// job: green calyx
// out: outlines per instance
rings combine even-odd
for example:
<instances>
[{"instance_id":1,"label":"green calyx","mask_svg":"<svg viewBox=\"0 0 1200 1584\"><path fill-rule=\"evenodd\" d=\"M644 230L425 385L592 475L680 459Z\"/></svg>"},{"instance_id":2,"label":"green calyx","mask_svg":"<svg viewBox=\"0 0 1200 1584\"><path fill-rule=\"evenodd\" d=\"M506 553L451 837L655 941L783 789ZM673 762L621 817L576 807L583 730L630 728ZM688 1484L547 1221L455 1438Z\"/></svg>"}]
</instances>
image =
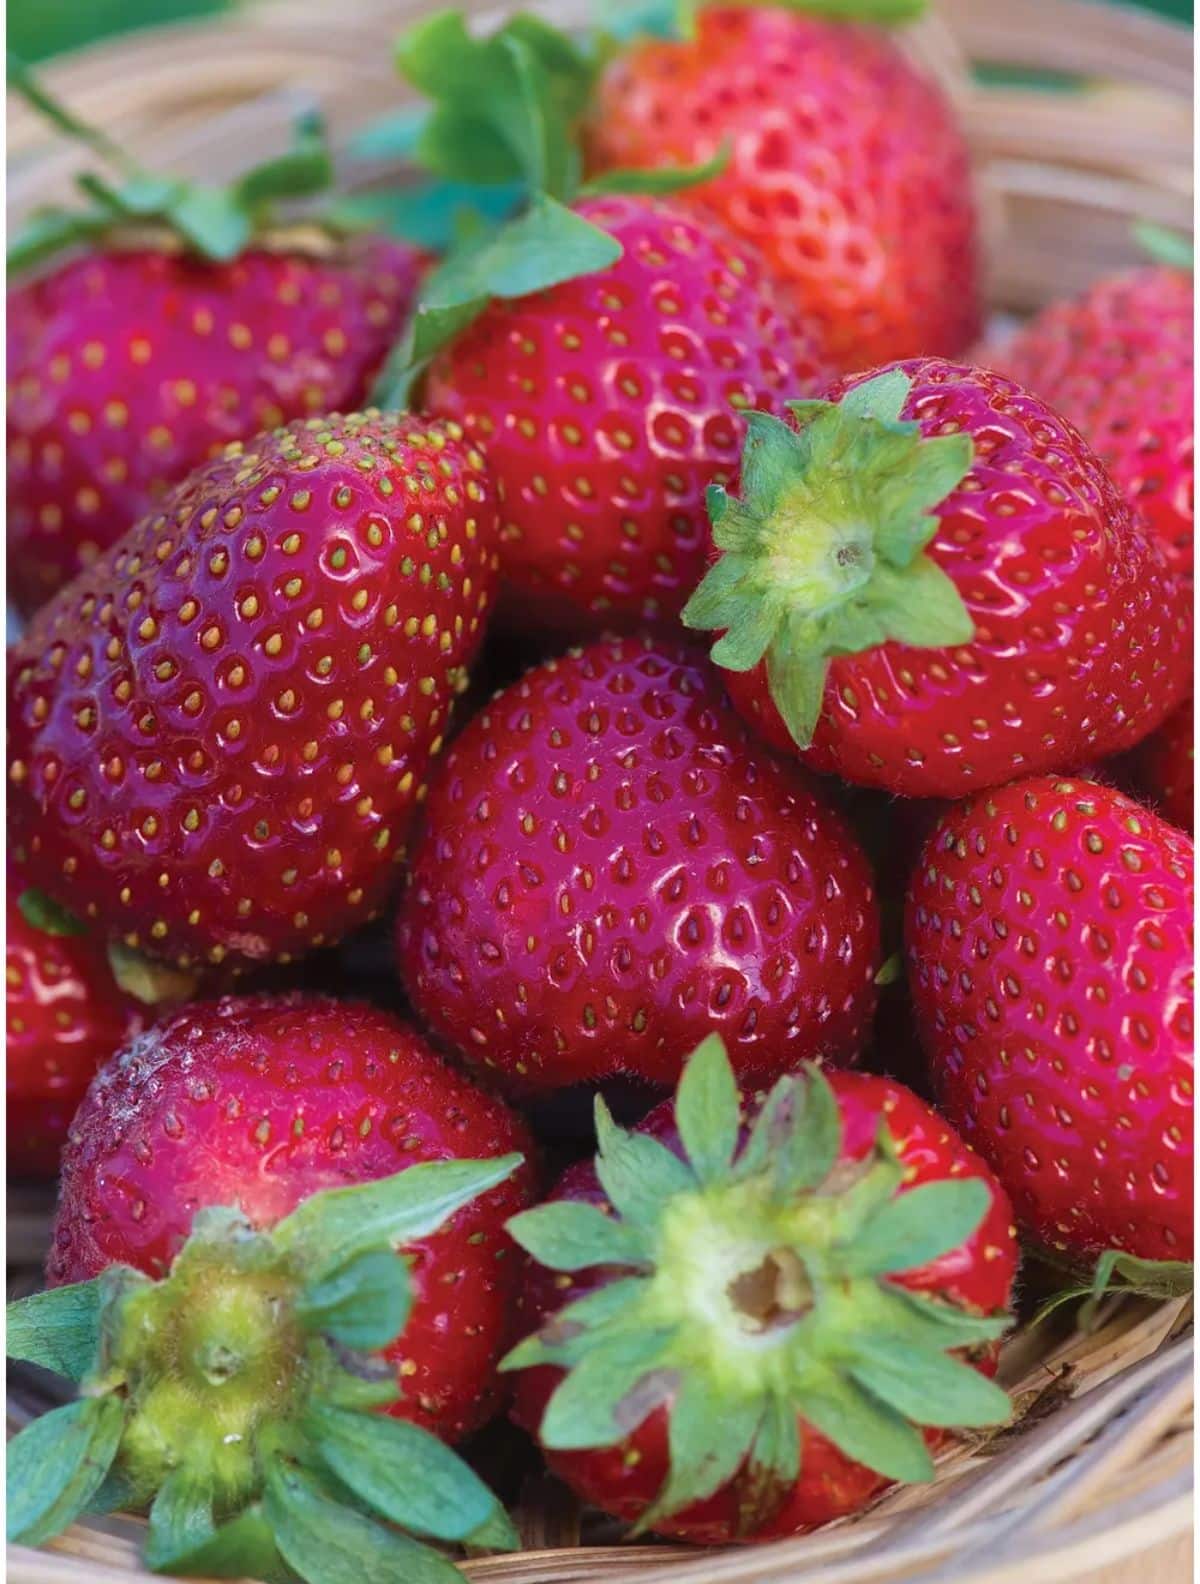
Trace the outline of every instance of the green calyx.
<instances>
[{"instance_id":1,"label":"green calyx","mask_svg":"<svg viewBox=\"0 0 1200 1584\"><path fill-rule=\"evenodd\" d=\"M432 103L423 117L391 117L388 129L374 128L358 147L377 156L387 147L420 165L462 198L460 232L439 266L427 277L411 323L378 382L372 400L386 408L405 405L418 376L436 351L464 330L493 299L516 299L609 267L622 255L616 239L570 208L577 198L616 192L667 193L707 180L725 165L728 150L702 165L645 171L610 171L590 183L583 180L579 129L604 52L583 47L535 16L519 13L486 38L471 34L460 11L435 14L401 36L396 53L398 72ZM472 200L472 190L502 194L499 217L485 218L488 205Z\"/></svg>"},{"instance_id":2,"label":"green calyx","mask_svg":"<svg viewBox=\"0 0 1200 1584\"><path fill-rule=\"evenodd\" d=\"M980 1179L946 1180L901 1191L905 1172L886 1126L863 1161L843 1160L839 1102L816 1067L780 1079L763 1103L743 1144L737 1087L721 1040L712 1035L692 1055L679 1085L674 1108L684 1159L647 1134L621 1130L598 1099L596 1170L613 1212L579 1202L550 1203L514 1217L508 1231L540 1264L569 1273L594 1266L616 1267L612 1280L566 1307L508 1354L503 1369L553 1365L566 1372L547 1404L539 1434L548 1449L614 1446L658 1406L668 1406L670 1467L664 1486L638 1526L643 1530L738 1478L743 1532L761 1527L795 1484L802 1455L799 1421L808 1422L851 1458L894 1480L928 1480L933 1468L919 1426L976 1426L1001 1422L1010 1415L1006 1394L956 1354L993 1342L1007 1328L1008 1316L981 1315L908 1291L887 1279L955 1249L975 1231L988 1209L989 1189Z\"/></svg>"},{"instance_id":3,"label":"green calyx","mask_svg":"<svg viewBox=\"0 0 1200 1584\"><path fill-rule=\"evenodd\" d=\"M809 747L821 711L830 660L894 641L919 648L963 645L973 637L974 625L956 586L925 551L939 524L934 510L962 480L973 462L973 442L961 433L924 438L918 424L900 417L912 383L900 370L890 370L852 389L839 401L789 402L796 429L767 413L748 413L739 499L715 485L707 493L713 540L720 554L685 607L682 620L691 629L724 630L711 651L716 664L743 673L765 660L770 694L798 747Z\"/></svg>"},{"instance_id":4,"label":"green calyx","mask_svg":"<svg viewBox=\"0 0 1200 1584\"><path fill-rule=\"evenodd\" d=\"M308 198L330 187L333 177L332 162L319 115L311 114L299 119L293 149L250 169L228 188L159 177L147 172L102 132L79 121L52 98L23 62L9 54L7 65L8 84L58 131L89 148L113 174L113 180L91 172L79 175L76 185L86 204L78 208L48 207L38 211L9 244L8 265L11 272L33 268L64 249L166 229L186 250L217 263L232 260L276 222L281 202Z\"/></svg>"},{"instance_id":5,"label":"green calyx","mask_svg":"<svg viewBox=\"0 0 1200 1584\"><path fill-rule=\"evenodd\" d=\"M1099 1256L1088 1282L1070 1284L1052 1295L1041 1307L1033 1319L1036 1324L1067 1303L1078 1302L1080 1306L1075 1322L1083 1332L1092 1329L1098 1317L1102 1300L1107 1297L1138 1296L1162 1301L1189 1296L1194 1288L1194 1265L1191 1261L1146 1259L1111 1248Z\"/></svg>"},{"instance_id":6,"label":"green calyx","mask_svg":"<svg viewBox=\"0 0 1200 1584\"><path fill-rule=\"evenodd\" d=\"M165 1278L157 1282L126 1266L114 1266L92 1281L41 1293L8 1306L8 1354L61 1373L79 1384L80 1397L35 1421L9 1444L8 1539L37 1546L85 1512L130 1507L150 1510L145 1560L156 1571L342 1584L348 1577L401 1577L422 1584L462 1584L456 1568L423 1540L512 1549L517 1537L497 1500L457 1456L427 1431L376 1411L398 1398L394 1367L379 1353L404 1330L411 1302L409 1274L396 1249L435 1230L459 1209L512 1174L522 1157L422 1164L380 1181L314 1195L268 1232L256 1231L237 1208L205 1209Z\"/></svg>"},{"instance_id":7,"label":"green calyx","mask_svg":"<svg viewBox=\"0 0 1200 1584\"><path fill-rule=\"evenodd\" d=\"M46 893L36 888L28 887L19 893L17 905L24 919L32 927L50 935L62 937L82 936L88 933L87 926L75 915Z\"/></svg>"}]
</instances>

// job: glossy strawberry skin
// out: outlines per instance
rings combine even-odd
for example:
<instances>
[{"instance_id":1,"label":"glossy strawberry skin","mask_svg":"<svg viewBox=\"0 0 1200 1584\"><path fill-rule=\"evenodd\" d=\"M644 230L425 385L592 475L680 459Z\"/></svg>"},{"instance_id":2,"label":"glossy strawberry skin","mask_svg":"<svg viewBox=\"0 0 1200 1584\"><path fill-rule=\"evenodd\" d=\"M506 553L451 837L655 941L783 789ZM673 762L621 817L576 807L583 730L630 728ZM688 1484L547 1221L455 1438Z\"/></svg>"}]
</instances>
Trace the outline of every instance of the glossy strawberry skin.
<instances>
[{"instance_id":1,"label":"glossy strawberry skin","mask_svg":"<svg viewBox=\"0 0 1200 1584\"><path fill-rule=\"evenodd\" d=\"M453 744L431 793L398 920L398 963L412 1003L434 1034L515 1092L531 1095L620 1075L663 1088L674 1082L687 1055L711 1028L723 1033L736 1072L747 1081L765 1081L809 1056L852 1062L870 1025L879 948L878 912L869 867L848 827L803 773L764 754L725 702L717 677L698 652L681 642L607 639L546 664L500 694Z\"/></svg>"},{"instance_id":2,"label":"glossy strawberry skin","mask_svg":"<svg viewBox=\"0 0 1200 1584\"><path fill-rule=\"evenodd\" d=\"M1158 812L1166 819L1191 834L1193 829L1195 797L1194 780L1195 732L1193 700L1189 699L1149 738L1135 751L1133 769L1138 784Z\"/></svg>"},{"instance_id":3,"label":"glossy strawberry skin","mask_svg":"<svg viewBox=\"0 0 1200 1584\"><path fill-rule=\"evenodd\" d=\"M948 101L884 33L777 8L704 6L698 13L694 37L677 41L648 40L618 54L602 77L590 126L590 163L598 169L711 159L726 142L733 152L721 175L681 196L715 214L738 236L758 247L836 367L847 371L917 354L962 355L978 332L980 303L974 204L966 145Z\"/></svg>"},{"instance_id":4,"label":"glossy strawberry skin","mask_svg":"<svg viewBox=\"0 0 1200 1584\"><path fill-rule=\"evenodd\" d=\"M500 1400L495 1366L510 1338L517 1261L502 1223L530 1202L533 1182L531 1138L518 1116L441 1061L409 1024L366 1006L292 993L196 1002L127 1046L96 1078L71 1128L47 1270L51 1286L88 1279L116 1261L161 1276L183 1243L198 1209L239 1203L256 1227L271 1226L314 1192L384 1177L419 1162L487 1158L519 1150L527 1159L514 1176L462 1210L440 1231L406 1246L413 1284L413 1309L403 1333L386 1352L395 1364L402 1399L391 1411L455 1441L488 1419Z\"/></svg>"},{"instance_id":5,"label":"glossy strawberry skin","mask_svg":"<svg viewBox=\"0 0 1200 1584\"><path fill-rule=\"evenodd\" d=\"M496 510L483 461L454 424L371 415L301 422L237 448L189 477L157 517L146 519L42 611L10 656L10 833L33 882L129 945L185 964L280 960L337 938L382 908L451 705L479 642L496 575Z\"/></svg>"},{"instance_id":6,"label":"glossy strawberry skin","mask_svg":"<svg viewBox=\"0 0 1200 1584\"><path fill-rule=\"evenodd\" d=\"M225 265L152 250L111 251L78 257L8 292L8 515L10 596L29 614L143 517L188 473L230 443L301 417L356 409L366 401L368 388L413 302L423 258L404 244L366 237L324 258L256 249Z\"/></svg>"},{"instance_id":7,"label":"glossy strawberry skin","mask_svg":"<svg viewBox=\"0 0 1200 1584\"><path fill-rule=\"evenodd\" d=\"M964 802L946 815L929 841L912 883L906 919L906 943L913 998L939 1101L948 1118L993 1167L1012 1199L1018 1219L1041 1245L1084 1263L1111 1246L1149 1259L1192 1257L1193 919L1192 842L1183 833L1110 787L1047 777L1024 780Z\"/></svg>"},{"instance_id":8,"label":"glossy strawberry skin","mask_svg":"<svg viewBox=\"0 0 1200 1584\"><path fill-rule=\"evenodd\" d=\"M75 1111L98 1067L128 1038L144 1025L144 1010L119 991L101 946L85 935L55 935L30 924L18 905L24 881L10 869L7 879L6 920L6 1108L7 1166L10 1176L52 1180L57 1171L60 1152Z\"/></svg>"},{"instance_id":9,"label":"glossy strawberry skin","mask_svg":"<svg viewBox=\"0 0 1200 1584\"><path fill-rule=\"evenodd\" d=\"M1020 775L1081 765L1133 746L1153 729L1190 689L1191 591L1174 576L1087 444L1039 398L994 372L923 358L898 364L913 382L902 416L919 421L926 435L962 431L972 436L977 456L969 474L935 510L939 521L927 553L955 582L976 627L973 642L958 649L917 649L893 642L831 661L822 713L811 748L800 756L813 768L908 797L957 797ZM765 664L745 674L724 673L733 701L780 752L798 752L768 692ZM837 383L828 394L833 401L862 381L856 377Z\"/></svg>"},{"instance_id":10,"label":"glossy strawberry skin","mask_svg":"<svg viewBox=\"0 0 1200 1584\"><path fill-rule=\"evenodd\" d=\"M758 257L713 221L661 201L638 197L609 197L582 201L576 211L621 241L625 254L611 267L514 302L497 302L433 361L424 390L428 409L456 419L485 446L502 494L503 569L510 594L510 620L524 632L536 626L571 636L674 619L703 571L707 539L705 487L734 473L744 430L737 408L777 408L784 398L807 393L823 374L812 344L780 305Z\"/></svg>"},{"instance_id":11,"label":"glossy strawberry skin","mask_svg":"<svg viewBox=\"0 0 1200 1584\"><path fill-rule=\"evenodd\" d=\"M907 1188L950 1177L978 1176L992 1188L991 1204L976 1233L960 1247L922 1267L894 1276L896 1283L984 1314L1002 1310L1009 1302L1019 1254L1007 1197L986 1166L931 1108L895 1080L858 1073L826 1071L840 1106L845 1131L841 1160L861 1160L868 1152L884 1120L909 1171ZM801 1468L793 1491L764 1527L747 1536L738 1536L738 1476L707 1499L654 1526L657 1532L699 1544L720 1544L738 1538L762 1541L811 1528L860 1509L889 1483L884 1477L852 1461L804 1420L801 1406ZM583 1499L626 1521L639 1518L657 1494L668 1468L668 1409L658 1408L629 1438L608 1449L545 1453L551 1468ZM519 1332L528 1333L570 1302L621 1274L615 1267L587 1271L569 1279L529 1261L519 1300ZM561 1377L553 1368L535 1368L517 1374L512 1414L517 1423L535 1436L547 1401ZM607 1203L590 1161L569 1168L550 1197ZM658 1106L640 1126L681 1154L670 1102ZM975 1361L986 1374L995 1371L994 1353ZM925 1431L930 1446L940 1445L946 1433Z\"/></svg>"},{"instance_id":12,"label":"glossy strawberry skin","mask_svg":"<svg viewBox=\"0 0 1200 1584\"><path fill-rule=\"evenodd\" d=\"M1194 508L1194 408L1193 285L1191 276L1177 269L1155 266L1102 280L1078 300L1052 304L1021 329L1012 341L994 353L995 364L1038 395L1075 424L1098 454L1136 511L1140 511L1161 543L1171 567L1191 577L1193 562Z\"/></svg>"}]
</instances>

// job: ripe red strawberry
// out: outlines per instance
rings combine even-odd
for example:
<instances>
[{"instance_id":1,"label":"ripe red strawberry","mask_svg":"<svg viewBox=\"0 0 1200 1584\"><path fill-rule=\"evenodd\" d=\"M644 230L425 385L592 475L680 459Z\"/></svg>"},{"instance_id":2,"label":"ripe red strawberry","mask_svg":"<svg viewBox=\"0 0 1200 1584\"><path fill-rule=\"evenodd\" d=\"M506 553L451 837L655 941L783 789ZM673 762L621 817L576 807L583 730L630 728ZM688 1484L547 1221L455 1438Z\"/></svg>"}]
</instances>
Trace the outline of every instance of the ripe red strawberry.
<instances>
[{"instance_id":1,"label":"ripe red strawberry","mask_svg":"<svg viewBox=\"0 0 1200 1584\"><path fill-rule=\"evenodd\" d=\"M930 838L912 884L905 928L910 977L921 1034L932 1064L935 1089L946 1115L998 1173L1028 1233L1046 1247L1081 1263L1112 1247L1150 1259L1188 1259L1192 1248L1193 944L1193 843L1177 829L1108 786L1048 778L1029 779L978 796L948 812Z\"/></svg>"},{"instance_id":2,"label":"ripe red strawberry","mask_svg":"<svg viewBox=\"0 0 1200 1584\"><path fill-rule=\"evenodd\" d=\"M26 613L37 607L160 502L167 489L230 443L297 418L359 407L408 310L419 278L419 255L403 243L364 237L309 256L298 246L284 252L255 248L224 264L161 249L98 250L77 257L8 291L8 528L10 593Z\"/></svg>"},{"instance_id":3,"label":"ripe red strawberry","mask_svg":"<svg viewBox=\"0 0 1200 1584\"><path fill-rule=\"evenodd\" d=\"M691 36L678 40L644 39L617 54L601 78L589 124L589 162L598 170L706 161L725 145L733 150L724 171L688 194L761 251L805 318L820 327L822 348L846 371L918 354L962 355L979 330L980 302L975 217L966 144L952 109L940 91L882 31L802 14L783 6L705 6L699 9Z\"/></svg>"},{"instance_id":4,"label":"ripe red strawberry","mask_svg":"<svg viewBox=\"0 0 1200 1584\"><path fill-rule=\"evenodd\" d=\"M180 1250L199 1210L237 1203L255 1228L268 1229L314 1192L388 1176L416 1162L485 1159L532 1148L526 1127L512 1111L440 1061L408 1024L364 1005L295 994L236 997L191 1005L133 1042L99 1073L75 1119L63 1158L61 1196L46 1273L52 1285L89 1279L114 1262L160 1277ZM503 1220L530 1201L531 1173L528 1165L435 1233L407 1244L414 1303L402 1337L388 1350L401 1396L392 1411L455 1441L486 1420L498 1404L495 1365L508 1339L515 1270L502 1229Z\"/></svg>"},{"instance_id":5,"label":"ripe red strawberry","mask_svg":"<svg viewBox=\"0 0 1200 1584\"><path fill-rule=\"evenodd\" d=\"M1164 718L1189 689L1191 621L1188 595L1084 441L1040 399L988 371L924 358L837 382L822 401L791 404L790 427L767 415L752 415L739 496L711 493L717 561L683 614L689 626L726 630L713 649L737 706L779 751L797 751L815 769L912 797L954 797L1022 774L1081 765L1134 745Z\"/></svg>"},{"instance_id":6,"label":"ripe red strawberry","mask_svg":"<svg viewBox=\"0 0 1200 1584\"><path fill-rule=\"evenodd\" d=\"M1141 744L1134 754L1134 772L1138 783L1164 817L1190 834L1193 830L1195 797L1194 778L1195 732L1193 701L1189 700L1167 719L1161 728Z\"/></svg>"},{"instance_id":7,"label":"ripe red strawberry","mask_svg":"<svg viewBox=\"0 0 1200 1584\"><path fill-rule=\"evenodd\" d=\"M8 1173L15 1177L54 1178L70 1121L97 1068L143 1023L142 1009L118 989L107 960L96 942L48 918L45 928L31 919L19 904L25 884L10 866L7 878L6 931L7 1036L6 1041L6 1128Z\"/></svg>"},{"instance_id":8,"label":"ripe red strawberry","mask_svg":"<svg viewBox=\"0 0 1200 1584\"><path fill-rule=\"evenodd\" d=\"M479 642L496 571L496 513L484 463L456 425L372 413L300 422L231 449L178 486L158 516L144 520L43 610L11 654L9 830L33 883L134 948L183 964L280 960L335 939L382 909L453 700Z\"/></svg>"},{"instance_id":9,"label":"ripe red strawberry","mask_svg":"<svg viewBox=\"0 0 1200 1584\"><path fill-rule=\"evenodd\" d=\"M659 1106L634 1133L623 1133L597 1104L600 1156L568 1170L548 1204L516 1217L509 1230L534 1258L520 1297L522 1317L535 1331L504 1363L520 1370L513 1416L538 1437L553 1470L585 1500L641 1527L702 1544L786 1535L856 1511L891 1481L931 1478L930 1451L946 1440L945 1427L985 1424L1007 1417L1008 1401L987 1379L1011 1294L1018 1252L1007 1197L986 1167L927 1105L892 1080L807 1067L780 1081L746 1126L719 1039L710 1039L691 1059L674 1104Z\"/></svg>"},{"instance_id":10,"label":"ripe red strawberry","mask_svg":"<svg viewBox=\"0 0 1200 1584\"><path fill-rule=\"evenodd\" d=\"M784 312L758 258L714 221L653 198L608 196L581 201L573 210L621 244L617 262L531 295L494 303L434 358L425 383L425 406L461 422L469 435L484 442L502 495L502 563L515 623L574 634L675 618L703 569L706 551L705 488L732 476L744 431L739 409L777 407L784 396L808 392L822 373L812 342Z\"/></svg>"},{"instance_id":11,"label":"ripe red strawberry","mask_svg":"<svg viewBox=\"0 0 1200 1584\"><path fill-rule=\"evenodd\" d=\"M687 1052L714 1025L724 1032L741 1079L768 1080L806 1056L852 1062L870 1025L879 947L878 912L868 865L847 825L803 773L762 753L729 706L704 659L682 642L606 639L536 669L497 696L452 745L431 794L398 921L398 962L412 1002L434 1034L517 1093L534 1094L619 1075L663 1088L674 1083Z\"/></svg>"},{"instance_id":12,"label":"ripe red strawberry","mask_svg":"<svg viewBox=\"0 0 1200 1584\"><path fill-rule=\"evenodd\" d=\"M1183 269L1154 266L1102 280L1078 300L1055 303L1039 314L1005 346L983 356L1038 395L1075 424L1095 450L1136 510L1140 510L1162 544L1170 566L1190 576L1193 562L1194 435L1193 281Z\"/></svg>"}]
</instances>

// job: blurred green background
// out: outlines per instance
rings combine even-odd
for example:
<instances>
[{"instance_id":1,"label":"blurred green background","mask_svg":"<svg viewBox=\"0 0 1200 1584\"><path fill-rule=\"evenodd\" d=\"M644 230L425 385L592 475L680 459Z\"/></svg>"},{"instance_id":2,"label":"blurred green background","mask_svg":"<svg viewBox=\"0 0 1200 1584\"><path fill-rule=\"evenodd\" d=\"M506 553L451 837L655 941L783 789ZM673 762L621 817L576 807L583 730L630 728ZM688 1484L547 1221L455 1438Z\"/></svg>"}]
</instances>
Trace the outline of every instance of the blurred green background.
<instances>
[{"instance_id":1,"label":"blurred green background","mask_svg":"<svg viewBox=\"0 0 1200 1584\"><path fill-rule=\"evenodd\" d=\"M83 45L91 40L137 27L225 10L239 0L8 0L8 47L31 60ZM1193 0L1136 0L1144 7L1181 20L1193 20Z\"/></svg>"}]
</instances>

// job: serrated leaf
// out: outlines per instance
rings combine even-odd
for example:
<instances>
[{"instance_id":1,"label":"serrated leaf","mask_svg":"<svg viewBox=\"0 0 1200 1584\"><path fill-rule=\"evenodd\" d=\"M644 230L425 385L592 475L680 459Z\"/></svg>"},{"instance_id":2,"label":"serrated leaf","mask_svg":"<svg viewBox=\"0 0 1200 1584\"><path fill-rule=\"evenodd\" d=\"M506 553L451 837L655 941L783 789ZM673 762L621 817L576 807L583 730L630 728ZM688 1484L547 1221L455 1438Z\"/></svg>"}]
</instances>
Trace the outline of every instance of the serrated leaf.
<instances>
[{"instance_id":1,"label":"serrated leaf","mask_svg":"<svg viewBox=\"0 0 1200 1584\"><path fill-rule=\"evenodd\" d=\"M870 606L872 614L891 639L913 647L935 648L956 646L970 642L974 635L974 622L954 581L926 555L921 555L905 570L877 564L872 583Z\"/></svg>"},{"instance_id":2,"label":"serrated leaf","mask_svg":"<svg viewBox=\"0 0 1200 1584\"><path fill-rule=\"evenodd\" d=\"M603 1100L598 1096L595 1103L595 1121L598 1145L595 1168L602 1187L622 1219L640 1226L653 1227L658 1223L665 1203L676 1194L697 1190L698 1184L693 1171L660 1141L649 1134L621 1129L613 1120Z\"/></svg>"},{"instance_id":3,"label":"serrated leaf","mask_svg":"<svg viewBox=\"0 0 1200 1584\"><path fill-rule=\"evenodd\" d=\"M711 566L685 606L682 616L683 625L695 630L708 630L724 628L737 619L750 593L749 578L753 570L750 558L734 553L727 553Z\"/></svg>"},{"instance_id":4,"label":"serrated leaf","mask_svg":"<svg viewBox=\"0 0 1200 1584\"><path fill-rule=\"evenodd\" d=\"M180 1549L172 1555L169 1565L172 1572L184 1575L262 1580L267 1584L289 1584L294 1577L283 1562L260 1504L255 1503L206 1538L200 1539L189 1549Z\"/></svg>"},{"instance_id":5,"label":"serrated leaf","mask_svg":"<svg viewBox=\"0 0 1200 1584\"><path fill-rule=\"evenodd\" d=\"M320 1331L348 1347L362 1349L382 1349L398 1337L406 1323L411 1306L411 1283L403 1260L390 1250L372 1250L361 1255L309 1285L296 1299L296 1313L310 1329Z\"/></svg>"},{"instance_id":6,"label":"serrated leaf","mask_svg":"<svg viewBox=\"0 0 1200 1584\"><path fill-rule=\"evenodd\" d=\"M272 1238L278 1248L292 1251L308 1273L318 1276L360 1254L379 1249L395 1248L436 1231L464 1206L510 1177L522 1162L522 1155L514 1153L490 1160L457 1160L417 1164L387 1178L345 1188L326 1190L310 1197L274 1227Z\"/></svg>"},{"instance_id":7,"label":"serrated leaf","mask_svg":"<svg viewBox=\"0 0 1200 1584\"><path fill-rule=\"evenodd\" d=\"M736 618L712 647L711 657L715 665L739 673L753 670L767 653L780 625L781 612L776 602L752 591Z\"/></svg>"},{"instance_id":8,"label":"serrated leaf","mask_svg":"<svg viewBox=\"0 0 1200 1584\"><path fill-rule=\"evenodd\" d=\"M8 1304L6 1312L6 1350L8 1356L41 1366L76 1382L81 1381L95 1364L99 1342L100 1291L98 1278L40 1292Z\"/></svg>"},{"instance_id":9,"label":"serrated leaf","mask_svg":"<svg viewBox=\"0 0 1200 1584\"><path fill-rule=\"evenodd\" d=\"M563 1200L545 1204L517 1214L505 1224L508 1234L541 1264L555 1270L575 1271L598 1265L639 1265L647 1262L647 1246L638 1229L604 1213L598 1206L579 1201Z\"/></svg>"},{"instance_id":10,"label":"serrated leaf","mask_svg":"<svg viewBox=\"0 0 1200 1584\"><path fill-rule=\"evenodd\" d=\"M918 1268L963 1245L977 1230L992 1202L991 1190L982 1179L976 1177L927 1183L902 1191L879 1208L868 1224L858 1232L852 1244L838 1252L839 1267L848 1275L883 1275Z\"/></svg>"},{"instance_id":11,"label":"serrated leaf","mask_svg":"<svg viewBox=\"0 0 1200 1584\"><path fill-rule=\"evenodd\" d=\"M429 280L420 300L424 308L442 309L481 298L518 299L568 280L607 269L621 257L622 249L616 238L544 193L535 194L524 215L476 239L447 259Z\"/></svg>"},{"instance_id":12,"label":"serrated leaf","mask_svg":"<svg viewBox=\"0 0 1200 1584\"><path fill-rule=\"evenodd\" d=\"M548 1401L539 1430L540 1442L551 1450L569 1450L614 1445L633 1430L673 1390L674 1380L664 1363L676 1334L673 1330L637 1329L595 1344L562 1380Z\"/></svg>"},{"instance_id":13,"label":"serrated leaf","mask_svg":"<svg viewBox=\"0 0 1200 1584\"><path fill-rule=\"evenodd\" d=\"M706 1499L730 1480L747 1457L761 1423L766 1405L765 1398L723 1397L715 1395L705 1377L686 1372L670 1409L668 1430L669 1462L667 1477L650 1507L639 1517L634 1529L635 1534L654 1528L658 1521L693 1503Z\"/></svg>"},{"instance_id":14,"label":"serrated leaf","mask_svg":"<svg viewBox=\"0 0 1200 1584\"><path fill-rule=\"evenodd\" d=\"M856 1382L913 1423L943 1427L972 1427L1005 1423L1011 1415L1011 1403L1002 1389L971 1366L946 1353L917 1349L897 1338L873 1336L854 1339L854 1356L846 1367Z\"/></svg>"},{"instance_id":15,"label":"serrated leaf","mask_svg":"<svg viewBox=\"0 0 1200 1584\"><path fill-rule=\"evenodd\" d=\"M309 1584L413 1584L462 1584L462 1576L447 1558L392 1529L385 1528L333 1499L311 1475L277 1460L268 1471L263 1509L279 1551L293 1570Z\"/></svg>"},{"instance_id":16,"label":"serrated leaf","mask_svg":"<svg viewBox=\"0 0 1200 1584\"><path fill-rule=\"evenodd\" d=\"M851 1459L893 1480L922 1483L933 1477L933 1463L922 1436L910 1423L851 1380L824 1381L819 1389L804 1390L799 1406L804 1418Z\"/></svg>"},{"instance_id":17,"label":"serrated leaf","mask_svg":"<svg viewBox=\"0 0 1200 1584\"><path fill-rule=\"evenodd\" d=\"M211 1476L198 1474L184 1466L169 1472L151 1506L148 1536L143 1551L143 1560L152 1571L168 1571L177 1566L179 1559L188 1557L212 1542L216 1533L213 1516Z\"/></svg>"},{"instance_id":18,"label":"serrated leaf","mask_svg":"<svg viewBox=\"0 0 1200 1584\"><path fill-rule=\"evenodd\" d=\"M416 1534L446 1541L468 1542L500 1549L515 1549L519 1539L497 1498L454 1451L424 1429L403 1420L349 1412L317 1403L308 1410L304 1423L321 1461L351 1490L381 1516Z\"/></svg>"},{"instance_id":19,"label":"serrated leaf","mask_svg":"<svg viewBox=\"0 0 1200 1584\"><path fill-rule=\"evenodd\" d=\"M125 1422L124 1403L114 1395L77 1399L34 1420L7 1444L7 1540L36 1547L63 1531L86 1507L103 1482L116 1453Z\"/></svg>"},{"instance_id":20,"label":"serrated leaf","mask_svg":"<svg viewBox=\"0 0 1200 1584\"><path fill-rule=\"evenodd\" d=\"M23 917L32 927L50 935L65 937L79 936L87 933L87 926L72 912L38 888L24 888L18 896L18 907Z\"/></svg>"},{"instance_id":21,"label":"serrated leaf","mask_svg":"<svg viewBox=\"0 0 1200 1584\"><path fill-rule=\"evenodd\" d=\"M716 1181L727 1173L737 1144L741 1121L739 1092L722 1038L715 1033L708 1036L692 1053L686 1063L677 1089L674 1106L675 1122L689 1162L702 1183Z\"/></svg>"},{"instance_id":22,"label":"serrated leaf","mask_svg":"<svg viewBox=\"0 0 1200 1584\"><path fill-rule=\"evenodd\" d=\"M727 168L732 154L732 145L727 139L710 159L689 165L665 165L641 168L609 168L586 181L580 190L580 196L585 197L612 193L625 194L668 195L693 188L715 178Z\"/></svg>"}]
</instances>

